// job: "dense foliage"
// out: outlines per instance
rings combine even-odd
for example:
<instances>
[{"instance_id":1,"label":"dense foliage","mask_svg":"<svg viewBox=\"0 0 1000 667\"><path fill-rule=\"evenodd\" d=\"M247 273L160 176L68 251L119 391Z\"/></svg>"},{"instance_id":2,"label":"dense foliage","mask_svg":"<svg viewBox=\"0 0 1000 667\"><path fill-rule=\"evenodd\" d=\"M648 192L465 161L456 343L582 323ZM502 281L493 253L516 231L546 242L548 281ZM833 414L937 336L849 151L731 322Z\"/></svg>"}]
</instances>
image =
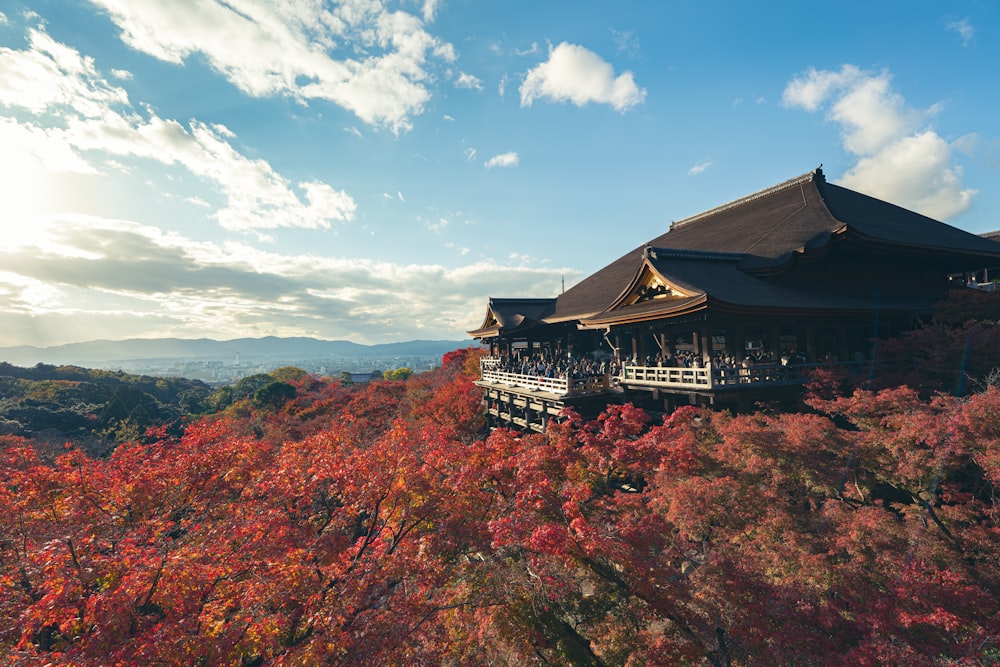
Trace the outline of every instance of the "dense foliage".
<instances>
[{"instance_id":1,"label":"dense foliage","mask_svg":"<svg viewBox=\"0 0 1000 667\"><path fill-rule=\"evenodd\" d=\"M0 465L0 663L15 665L421 665L921 665L990 664L1000 661L1000 514L1000 389L986 385L967 395L923 394L907 387L861 388L842 395L817 378L809 412L740 415L683 407L658 424L632 405L613 406L589 424L571 415L541 435L498 430L484 437L475 352L461 349L434 372L352 386L306 376L272 378L225 412L190 425L178 438L161 431L147 442L122 443L108 459L94 459L73 448L49 460L23 438L5 436Z\"/></svg>"},{"instance_id":2,"label":"dense foliage","mask_svg":"<svg viewBox=\"0 0 1000 667\"><path fill-rule=\"evenodd\" d=\"M203 382L181 378L161 378L129 374L122 372L43 364L26 369L0 361L0 435L31 436L36 443L54 443L60 447L67 439L95 454L105 453L118 442L141 437L148 427L178 423L182 417L213 409L206 403L214 391Z\"/></svg>"}]
</instances>

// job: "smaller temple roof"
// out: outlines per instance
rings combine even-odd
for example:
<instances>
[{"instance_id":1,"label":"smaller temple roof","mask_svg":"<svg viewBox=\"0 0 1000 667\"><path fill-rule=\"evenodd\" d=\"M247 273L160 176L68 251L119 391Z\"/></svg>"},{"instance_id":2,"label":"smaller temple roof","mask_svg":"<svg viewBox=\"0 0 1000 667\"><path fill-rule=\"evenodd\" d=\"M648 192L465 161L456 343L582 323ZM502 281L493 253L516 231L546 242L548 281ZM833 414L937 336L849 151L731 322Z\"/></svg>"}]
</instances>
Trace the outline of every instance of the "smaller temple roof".
<instances>
[{"instance_id":1,"label":"smaller temple roof","mask_svg":"<svg viewBox=\"0 0 1000 667\"><path fill-rule=\"evenodd\" d=\"M486 316L481 326L477 329L468 332L470 336L477 338L489 338L526 330L544 324L544 319L554 311L556 304L556 298L504 298L490 297Z\"/></svg>"}]
</instances>

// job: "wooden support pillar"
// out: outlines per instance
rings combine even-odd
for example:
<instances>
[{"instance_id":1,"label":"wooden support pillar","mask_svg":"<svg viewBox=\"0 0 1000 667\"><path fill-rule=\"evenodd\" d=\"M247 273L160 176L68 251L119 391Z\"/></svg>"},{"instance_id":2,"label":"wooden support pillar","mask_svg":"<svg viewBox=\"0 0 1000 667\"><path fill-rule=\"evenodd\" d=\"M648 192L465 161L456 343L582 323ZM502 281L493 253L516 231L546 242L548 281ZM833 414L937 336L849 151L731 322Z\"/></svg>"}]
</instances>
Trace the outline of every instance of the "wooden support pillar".
<instances>
[{"instance_id":1,"label":"wooden support pillar","mask_svg":"<svg viewBox=\"0 0 1000 667\"><path fill-rule=\"evenodd\" d=\"M710 324L706 322L701 327L700 336L701 334L701 348L702 358L706 365L710 362L713 354L712 335L712 329Z\"/></svg>"},{"instance_id":2,"label":"wooden support pillar","mask_svg":"<svg viewBox=\"0 0 1000 667\"><path fill-rule=\"evenodd\" d=\"M774 362L780 359L782 352L780 348L780 324L772 324L769 328L769 350Z\"/></svg>"},{"instance_id":3,"label":"wooden support pillar","mask_svg":"<svg viewBox=\"0 0 1000 667\"><path fill-rule=\"evenodd\" d=\"M806 344L805 354L807 361L815 363L817 360L817 349L816 342L817 333L815 323L810 322L805 326Z\"/></svg>"}]
</instances>

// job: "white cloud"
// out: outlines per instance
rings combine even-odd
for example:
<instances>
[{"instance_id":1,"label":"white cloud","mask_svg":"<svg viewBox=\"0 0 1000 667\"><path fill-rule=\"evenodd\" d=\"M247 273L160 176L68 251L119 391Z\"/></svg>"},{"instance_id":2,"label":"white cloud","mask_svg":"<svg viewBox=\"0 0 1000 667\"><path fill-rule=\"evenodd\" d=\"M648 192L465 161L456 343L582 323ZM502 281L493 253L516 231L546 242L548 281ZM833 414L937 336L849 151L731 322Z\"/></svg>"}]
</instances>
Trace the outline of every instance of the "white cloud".
<instances>
[{"instance_id":1,"label":"white cloud","mask_svg":"<svg viewBox=\"0 0 1000 667\"><path fill-rule=\"evenodd\" d=\"M495 155L485 162L485 166L487 169L491 169L495 167L500 167L504 168L517 166L519 162L519 155L515 152L508 152L501 154Z\"/></svg>"},{"instance_id":2,"label":"white cloud","mask_svg":"<svg viewBox=\"0 0 1000 667\"><path fill-rule=\"evenodd\" d=\"M424 21L429 23L433 21L440 7L441 0L424 0L423 10L422 12Z\"/></svg>"},{"instance_id":3,"label":"white cloud","mask_svg":"<svg viewBox=\"0 0 1000 667\"><path fill-rule=\"evenodd\" d=\"M25 110L37 119L35 123L16 120L0 115L0 133L7 146L17 146L22 153L36 156L48 172L99 173L108 162L126 158L155 161L168 166L180 166L212 185L225 199L226 204L213 215L223 227L237 231L286 227L329 228L330 222L352 220L357 206L351 196L322 182L302 182L294 186L263 160L248 158L233 147L234 133L224 126L191 121L187 127L174 120L160 118L152 109L136 110L123 89L110 84L96 69L93 60L54 40L41 30L29 30L29 48L22 51L0 48L0 105Z\"/></svg>"},{"instance_id":4,"label":"white cloud","mask_svg":"<svg viewBox=\"0 0 1000 667\"><path fill-rule=\"evenodd\" d=\"M930 120L941 110L939 104L922 111L909 107L903 97L891 89L891 77L887 71L870 73L849 64L836 71L811 69L789 82L784 91L782 101L785 106L814 112L823 111L827 119L839 124L844 148L858 159L840 181L843 185L939 219L957 215L968 207L976 191L962 186L960 167L953 166L954 152L967 149L968 137L955 144L950 144L929 127Z\"/></svg>"},{"instance_id":5,"label":"white cloud","mask_svg":"<svg viewBox=\"0 0 1000 667\"><path fill-rule=\"evenodd\" d=\"M478 154L477 149L469 147L464 152L464 153L468 161L471 162L475 160Z\"/></svg>"},{"instance_id":6,"label":"white cloud","mask_svg":"<svg viewBox=\"0 0 1000 667\"><path fill-rule=\"evenodd\" d=\"M99 76L92 59L83 57L76 51L54 40L42 30L32 29L28 31L29 49L21 51L0 47L0 104L11 107L20 107L32 113L40 114L48 110L70 109L76 115L91 119L101 118L108 107L127 102L127 95L124 90L110 85Z\"/></svg>"},{"instance_id":7,"label":"white cloud","mask_svg":"<svg viewBox=\"0 0 1000 667\"><path fill-rule=\"evenodd\" d=\"M325 338L349 338L368 343L418 338L421 330L459 340L480 322L489 293L538 293L538 285L551 285L554 296L561 275L578 276L572 270L482 261L451 269L435 264L402 264L372 260L284 254L263 251L246 243L206 243L137 223L76 215L53 220L50 232L60 245L20 248L0 247L0 316L6 324L0 334L0 346L27 338L43 345L107 336L110 329L120 336L210 336L224 339L244 335L293 335L306 331ZM470 250L448 243L459 256ZM79 326L65 326L70 316Z\"/></svg>"},{"instance_id":8,"label":"white cloud","mask_svg":"<svg viewBox=\"0 0 1000 667\"><path fill-rule=\"evenodd\" d=\"M974 36L976 30L966 17L962 19L948 23L946 27L950 30L955 31L961 37L963 46L968 46Z\"/></svg>"},{"instance_id":9,"label":"white cloud","mask_svg":"<svg viewBox=\"0 0 1000 667\"><path fill-rule=\"evenodd\" d=\"M483 85L481 80L473 75L463 72L461 72L455 81L455 86L458 88L483 90Z\"/></svg>"},{"instance_id":10,"label":"white cloud","mask_svg":"<svg viewBox=\"0 0 1000 667\"><path fill-rule=\"evenodd\" d=\"M194 54L202 54L209 65L245 93L257 97L285 95L304 102L317 99L329 101L351 111L368 124L388 127L397 132L410 128L412 116L420 114L431 94L427 87L434 59L449 63L457 57L453 47L427 33L420 18L401 11L389 11L381 0L354 0L329 6L315 2L274 3L269 0L189 0L180 11L174 0L95 0L121 29L121 38L128 46L168 62L179 64ZM429 0L423 6L424 21L432 20L439 3Z\"/></svg>"},{"instance_id":11,"label":"white cloud","mask_svg":"<svg viewBox=\"0 0 1000 667\"><path fill-rule=\"evenodd\" d=\"M712 161L703 161L698 163L691 167L688 171L688 175L696 175L701 173L705 171L712 166Z\"/></svg>"},{"instance_id":12,"label":"white cloud","mask_svg":"<svg viewBox=\"0 0 1000 667\"><path fill-rule=\"evenodd\" d=\"M900 204L936 219L948 218L968 208L976 190L963 187L961 180L962 169L951 165L953 147L932 131L928 131L902 138L871 155L860 159L838 182L846 187L871 194L888 201Z\"/></svg>"},{"instance_id":13,"label":"white cloud","mask_svg":"<svg viewBox=\"0 0 1000 667\"><path fill-rule=\"evenodd\" d=\"M522 106L531 106L536 99L545 99L557 102L570 102L578 106L593 103L608 104L621 112L645 101L646 90L637 86L631 72L624 72L616 77L612 66L594 53L583 47L564 42L549 51L549 60L529 70L520 88Z\"/></svg>"}]
</instances>

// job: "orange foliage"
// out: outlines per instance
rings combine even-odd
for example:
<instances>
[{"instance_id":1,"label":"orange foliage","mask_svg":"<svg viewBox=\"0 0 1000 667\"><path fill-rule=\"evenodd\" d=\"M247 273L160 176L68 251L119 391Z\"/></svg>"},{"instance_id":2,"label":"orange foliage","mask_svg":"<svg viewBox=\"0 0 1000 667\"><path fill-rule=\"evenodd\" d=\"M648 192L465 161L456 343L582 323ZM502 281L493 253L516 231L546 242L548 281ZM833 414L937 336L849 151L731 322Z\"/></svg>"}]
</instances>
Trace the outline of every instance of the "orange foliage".
<instances>
[{"instance_id":1,"label":"orange foliage","mask_svg":"<svg viewBox=\"0 0 1000 667\"><path fill-rule=\"evenodd\" d=\"M1000 390L928 400L905 388L814 398L815 414L731 415L684 407L659 424L631 405L612 407L590 424L572 415L542 435L499 430L485 435L475 380L477 351L458 351L433 373L350 388L303 378L294 398L280 408L221 416L190 425L182 437L120 446L108 460L91 459L73 449L46 461L22 438L0 437L0 663L64 665L560 664L599 665L985 664L997 660L1000 625L1000 527L995 490L1000 478Z\"/></svg>"}]
</instances>

